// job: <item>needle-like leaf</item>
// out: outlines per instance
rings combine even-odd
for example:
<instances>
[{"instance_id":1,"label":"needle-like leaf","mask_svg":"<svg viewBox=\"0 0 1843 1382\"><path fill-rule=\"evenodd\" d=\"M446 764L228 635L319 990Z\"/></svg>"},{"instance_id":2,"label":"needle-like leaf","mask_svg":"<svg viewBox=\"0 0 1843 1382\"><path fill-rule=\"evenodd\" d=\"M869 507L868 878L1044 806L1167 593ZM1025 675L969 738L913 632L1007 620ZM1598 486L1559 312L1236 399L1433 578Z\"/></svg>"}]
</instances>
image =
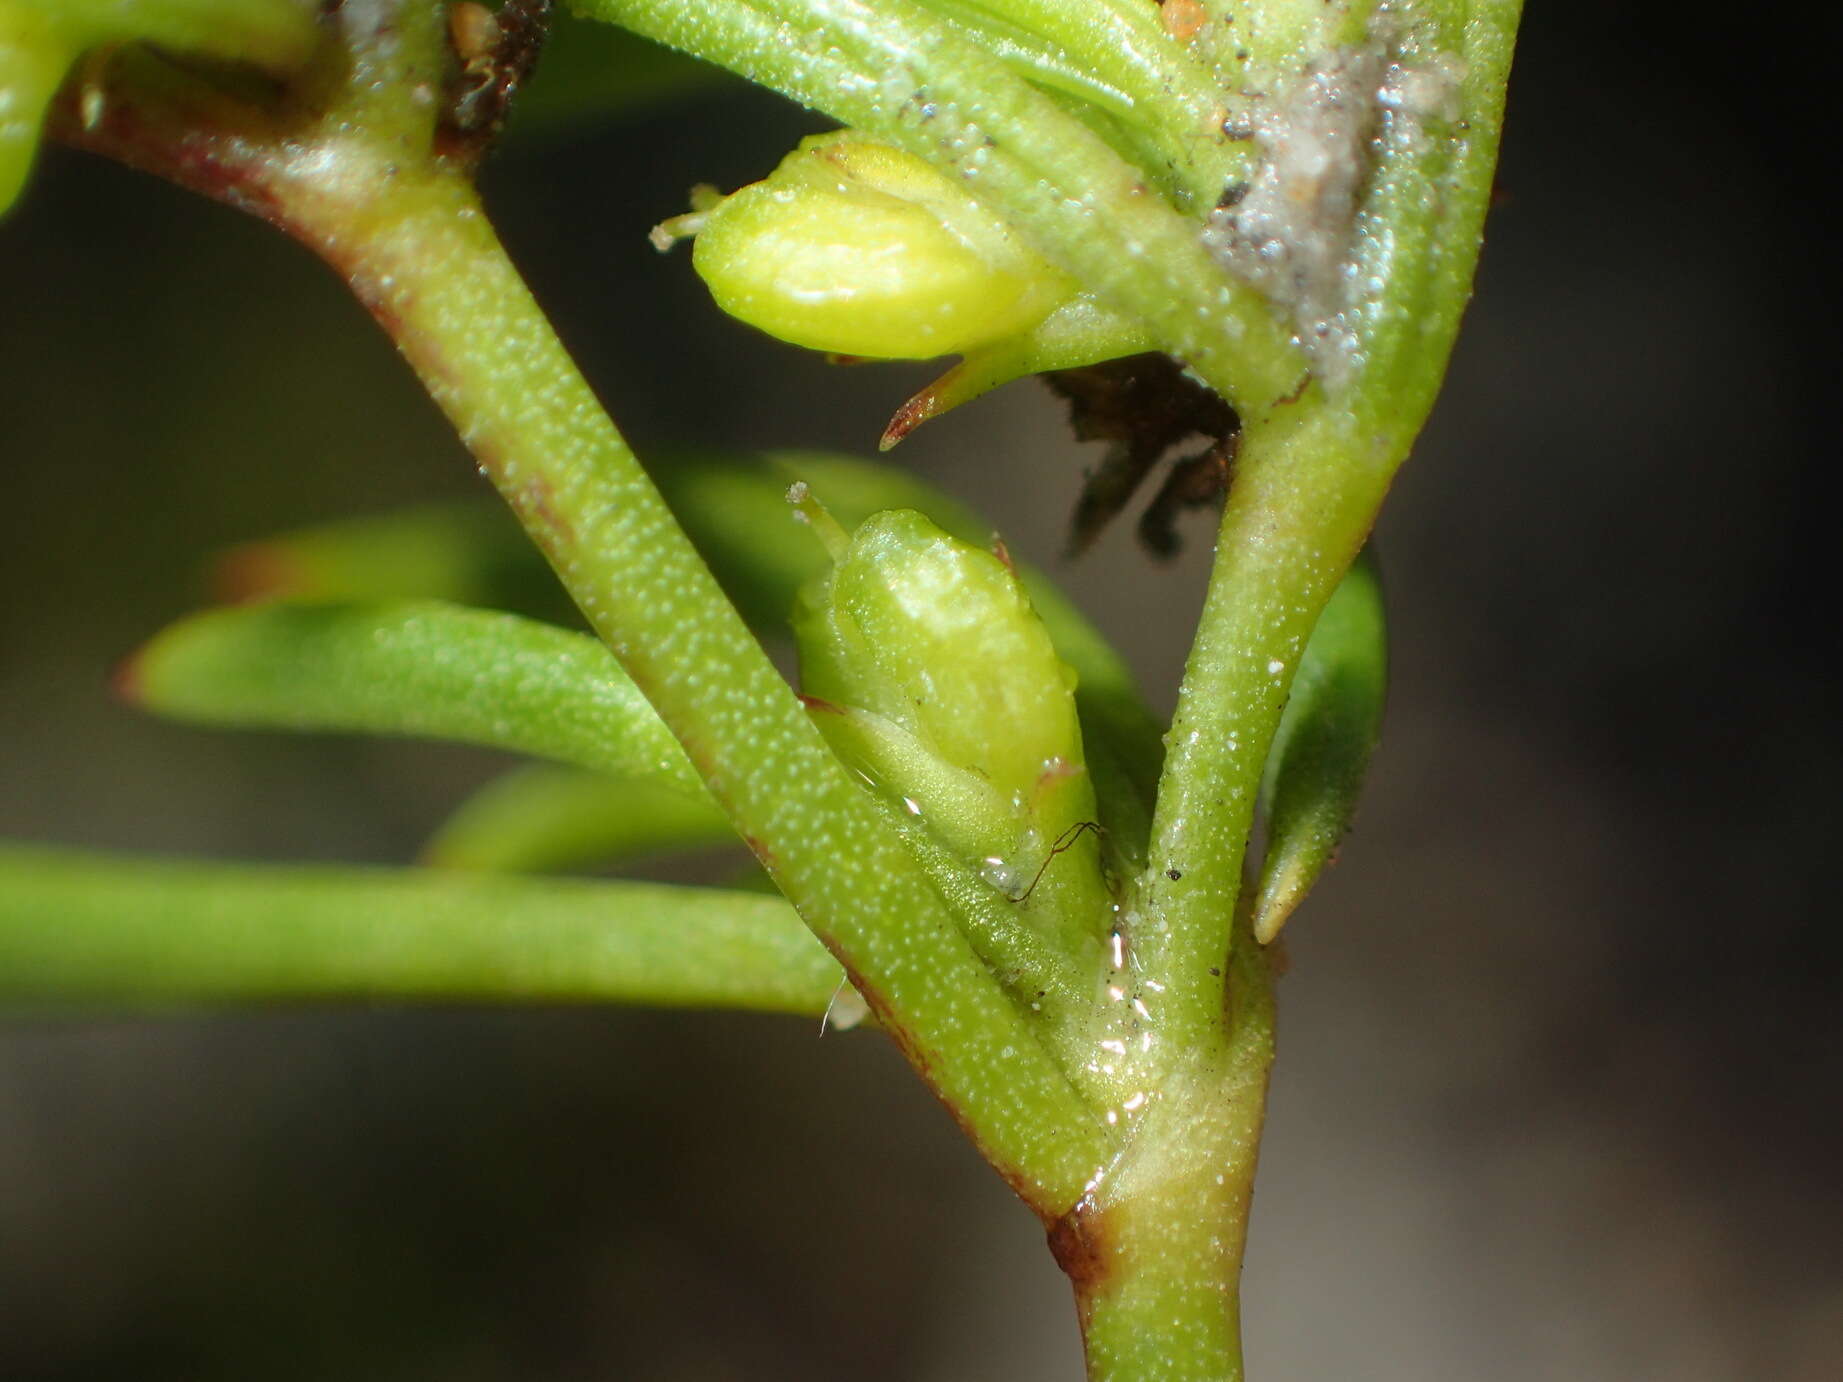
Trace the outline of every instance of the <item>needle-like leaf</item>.
<instances>
[{"instance_id":1,"label":"needle-like leaf","mask_svg":"<svg viewBox=\"0 0 1843 1382\"><path fill-rule=\"evenodd\" d=\"M665 1006L717 1006L820 1015L844 982L841 970L783 900L765 895L642 883L498 878L433 871L201 863L0 844L0 999L33 1004L102 1003L166 1006L285 1000L623 1001Z\"/></svg>"}]
</instances>

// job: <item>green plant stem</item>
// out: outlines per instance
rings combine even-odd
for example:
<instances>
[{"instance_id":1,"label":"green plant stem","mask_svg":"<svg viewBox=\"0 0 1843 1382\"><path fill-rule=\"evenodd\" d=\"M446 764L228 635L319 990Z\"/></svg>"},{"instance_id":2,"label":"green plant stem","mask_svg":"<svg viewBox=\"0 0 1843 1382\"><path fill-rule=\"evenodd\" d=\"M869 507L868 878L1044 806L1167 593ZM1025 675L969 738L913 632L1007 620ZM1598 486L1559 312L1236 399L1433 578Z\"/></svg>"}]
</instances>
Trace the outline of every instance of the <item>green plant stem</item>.
<instances>
[{"instance_id":1,"label":"green plant stem","mask_svg":"<svg viewBox=\"0 0 1843 1382\"><path fill-rule=\"evenodd\" d=\"M502 252L464 184L457 179L403 196L388 223L370 206L370 225L347 271L596 628L673 730L721 805L801 914L863 987L864 996L992 1158L1037 1203L1069 1199L1092 1174L1098 1149L1086 1110L956 927L928 880L830 751L717 586L551 332Z\"/></svg>"},{"instance_id":2,"label":"green plant stem","mask_svg":"<svg viewBox=\"0 0 1843 1382\"><path fill-rule=\"evenodd\" d=\"M1141 1117L1118 1161L1072 1215L1052 1231L1051 1243L1075 1288L1090 1382L1239 1382L1243 1375L1239 1283L1273 1048L1272 976L1266 952L1251 944L1238 948L1223 1042L1185 1054L1164 1071L1157 1096Z\"/></svg>"},{"instance_id":3,"label":"green plant stem","mask_svg":"<svg viewBox=\"0 0 1843 1382\"><path fill-rule=\"evenodd\" d=\"M927 876L829 749L717 585L563 348L497 241L464 172L434 150L434 114L421 94L440 87L433 5L351 0L337 13L350 58L312 112L281 124L222 100L138 103L125 91L95 128L66 129L67 136L269 215L323 255L385 327L589 619L672 730L720 805L931 1087L1027 1203L1049 1218L1071 1206L1109 1153L1108 1135L1038 1039L1027 1018L972 951Z\"/></svg>"},{"instance_id":4,"label":"green plant stem","mask_svg":"<svg viewBox=\"0 0 1843 1382\"><path fill-rule=\"evenodd\" d=\"M1441 54L1458 59L1457 120L1449 130L1396 118L1384 123L1368 198L1368 228L1355 249L1360 273L1385 285L1362 312L1357 376L1333 395L1314 385L1294 405L1246 422L1235 482L1224 511L1209 588L1167 743L1147 868L1140 883L1132 942L1144 976L1162 986L1160 1018L1176 1049L1211 1038L1222 1009L1222 978L1261 773L1302 650L1321 611L1370 531L1384 495L1432 407L1470 290L1488 204L1518 0L1452 1L1427 8L1423 55ZM1205 380L1218 388L1224 382L1203 368Z\"/></svg>"},{"instance_id":5,"label":"green plant stem","mask_svg":"<svg viewBox=\"0 0 1843 1382\"><path fill-rule=\"evenodd\" d=\"M770 896L642 883L490 878L429 871L206 863L0 845L0 998L37 1005L120 1003L168 1006L287 1000L627 1001L660 1006L714 1006L820 1016L843 982L843 973L782 900Z\"/></svg>"},{"instance_id":6,"label":"green plant stem","mask_svg":"<svg viewBox=\"0 0 1843 1382\"><path fill-rule=\"evenodd\" d=\"M1154 817L1151 851L1127 928L1142 977L1159 986L1146 999L1172 1051L1213 1043L1220 1028L1230 931L1242 882L1242 865L1266 756L1298 660L1322 607L1363 542L1392 470L1383 457L1365 456L1342 410L1322 405L1299 410L1245 436L1240 471L1224 510L1214 568L1166 745L1167 756Z\"/></svg>"},{"instance_id":7,"label":"green plant stem","mask_svg":"<svg viewBox=\"0 0 1843 1382\"><path fill-rule=\"evenodd\" d=\"M1356 380L1334 396L1315 386L1294 405L1247 421L1236 480L1225 507L1206 601L1169 735L1148 861L1127 926L1142 995L1163 1048L1150 1051L1151 1080L1182 1111L1193 1071L1217 1058L1224 1073L1183 1139L1160 1138L1153 1123L1135 1136L1101 1185L1119 1197L1114 1223L1099 1213L1101 1261L1112 1246L1119 1268L1095 1291L1075 1272L1092 1379L1239 1379L1236 1285L1272 1042L1266 958L1242 922L1244 855L1263 768L1298 661L1320 613L1360 548L1389 484L1432 406L1472 278L1491 178L1517 4L1496 2L1434 7L1428 52L1457 54L1463 63L1460 127L1451 137L1436 137L1399 119L1385 122L1368 198L1368 232L1357 245L1359 271L1386 284L1358 329L1363 357ZM1196 1163L1164 1150L1209 1145L1218 1170L1199 1185ZM1205 365L1204 379L1220 389L1226 382ZM1151 1190L1121 1192L1141 1176ZM1209 1199L1215 1173L1223 1198Z\"/></svg>"}]
</instances>

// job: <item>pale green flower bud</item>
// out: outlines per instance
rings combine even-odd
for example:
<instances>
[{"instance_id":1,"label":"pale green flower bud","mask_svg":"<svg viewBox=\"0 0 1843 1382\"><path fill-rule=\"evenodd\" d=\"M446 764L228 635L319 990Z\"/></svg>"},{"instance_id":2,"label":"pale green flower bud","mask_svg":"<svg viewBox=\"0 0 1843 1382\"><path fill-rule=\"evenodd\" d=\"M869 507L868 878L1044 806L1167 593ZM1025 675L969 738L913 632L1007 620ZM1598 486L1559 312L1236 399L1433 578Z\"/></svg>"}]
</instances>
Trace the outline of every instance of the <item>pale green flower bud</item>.
<instances>
[{"instance_id":1,"label":"pale green flower bud","mask_svg":"<svg viewBox=\"0 0 1843 1382\"><path fill-rule=\"evenodd\" d=\"M1018 895L1064 831L1093 818L1092 788L1085 770L1073 695L1075 675L1059 658L1015 574L999 557L953 538L916 511L892 510L871 516L835 556L834 568L804 590L794 616L804 688L821 727L844 758L929 827L940 841L1006 893Z\"/></svg>"}]
</instances>

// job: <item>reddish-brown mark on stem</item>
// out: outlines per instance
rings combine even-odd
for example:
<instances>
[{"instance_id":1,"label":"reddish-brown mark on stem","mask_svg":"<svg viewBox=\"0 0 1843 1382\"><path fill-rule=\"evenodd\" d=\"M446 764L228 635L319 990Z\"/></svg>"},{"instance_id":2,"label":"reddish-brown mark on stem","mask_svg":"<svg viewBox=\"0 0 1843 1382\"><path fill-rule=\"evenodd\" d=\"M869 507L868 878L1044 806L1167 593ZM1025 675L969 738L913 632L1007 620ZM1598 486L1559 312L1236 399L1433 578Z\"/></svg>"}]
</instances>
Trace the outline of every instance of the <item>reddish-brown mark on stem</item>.
<instances>
[{"instance_id":1,"label":"reddish-brown mark on stem","mask_svg":"<svg viewBox=\"0 0 1843 1382\"><path fill-rule=\"evenodd\" d=\"M1083 1319L1084 1332L1091 1301L1103 1288L1111 1274L1113 1266L1110 1244L1111 1235L1108 1212L1102 1209L1092 1194L1087 1194L1066 1213L1049 1224L1047 1232L1048 1246L1058 1266L1071 1281Z\"/></svg>"},{"instance_id":2,"label":"reddish-brown mark on stem","mask_svg":"<svg viewBox=\"0 0 1843 1382\"><path fill-rule=\"evenodd\" d=\"M518 485L510 494L518 510L540 524L549 536L549 543L563 549L571 547L577 542L573 525L552 504L553 492L549 480L542 476L534 476Z\"/></svg>"}]
</instances>

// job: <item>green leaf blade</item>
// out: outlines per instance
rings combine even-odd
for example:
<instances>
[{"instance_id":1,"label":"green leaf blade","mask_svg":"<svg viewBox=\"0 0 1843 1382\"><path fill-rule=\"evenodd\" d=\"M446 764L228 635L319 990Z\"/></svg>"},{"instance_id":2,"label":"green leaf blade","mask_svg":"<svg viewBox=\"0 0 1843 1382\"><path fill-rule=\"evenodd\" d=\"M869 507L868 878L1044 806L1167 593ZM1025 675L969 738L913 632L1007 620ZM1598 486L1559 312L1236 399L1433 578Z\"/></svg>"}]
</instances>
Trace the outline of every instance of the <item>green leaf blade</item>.
<instances>
[{"instance_id":1,"label":"green leaf blade","mask_svg":"<svg viewBox=\"0 0 1843 1382\"><path fill-rule=\"evenodd\" d=\"M843 982L842 970L779 897L642 883L491 878L426 871L182 862L0 844L0 1000L15 1005L123 1004L158 1007L277 1001L429 1000L599 1002L738 1008L819 1016Z\"/></svg>"},{"instance_id":2,"label":"green leaf blade","mask_svg":"<svg viewBox=\"0 0 1843 1382\"><path fill-rule=\"evenodd\" d=\"M153 639L124 669L121 687L130 700L158 713L198 723L259 728L383 733L456 740L515 751L608 773L662 783L701 798L704 788L674 738L609 652L592 638L508 615L430 602L275 604L211 611L183 620Z\"/></svg>"},{"instance_id":3,"label":"green leaf blade","mask_svg":"<svg viewBox=\"0 0 1843 1382\"><path fill-rule=\"evenodd\" d=\"M1253 929L1257 942L1269 944L1332 860L1355 814L1370 759L1380 735L1387 681L1387 642L1382 592L1374 560L1366 554L1355 564L1326 607L1306 647L1269 756L1263 788L1269 823L1269 842L1256 895Z\"/></svg>"},{"instance_id":4,"label":"green leaf blade","mask_svg":"<svg viewBox=\"0 0 1843 1382\"><path fill-rule=\"evenodd\" d=\"M423 849L423 863L436 868L513 873L548 872L615 862L639 856L738 843L735 832L711 800L699 800L669 787L545 764L517 767L474 794L449 817Z\"/></svg>"},{"instance_id":5,"label":"green leaf blade","mask_svg":"<svg viewBox=\"0 0 1843 1382\"><path fill-rule=\"evenodd\" d=\"M427 599L512 612L567 625L578 618L556 578L504 508L489 501L465 500L416 505L387 512L335 519L233 546L213 560L209 573L212 590L226 604L277 599L326 601Z\"/></svg>"}]
</instances>

